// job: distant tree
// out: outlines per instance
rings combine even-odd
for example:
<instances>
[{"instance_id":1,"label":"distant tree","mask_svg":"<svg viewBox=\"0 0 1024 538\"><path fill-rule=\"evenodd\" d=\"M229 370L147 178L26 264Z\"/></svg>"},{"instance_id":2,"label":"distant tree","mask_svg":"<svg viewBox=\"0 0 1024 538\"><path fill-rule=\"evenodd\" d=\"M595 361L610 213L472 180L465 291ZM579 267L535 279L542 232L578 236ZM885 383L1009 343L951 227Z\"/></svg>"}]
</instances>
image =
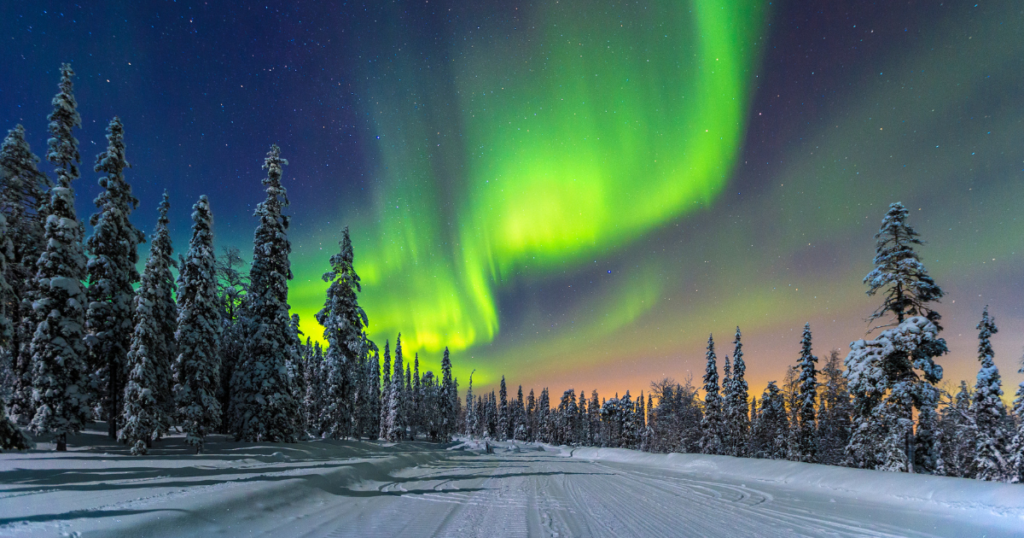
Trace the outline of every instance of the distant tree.
<instances>
[{"instance_id":1,"label":"distant tree","mask_svg":"<svg viewBox=\"0 0 1024 538\"><path fill-rule=\"evenodd\" d=\"M817 429L815 411L817 399L817 371L815 365L819 359L812 354L812 337L809 322L804 328L801 344L801 351L797 367L800 372L799 381L798 404L799 410L797 414L799 422L795 425L797 429L795 447L795 460L806 462L817 462L817 448L816 443Z\"/></svg>"},{"instance_id":2,"label":"distant tree","mask_svg":"<svg viewBox=\"0 0 1024 538\"><path fill-rule=\"evenodd\" d=\"M974 473L973 465L975 454L976 426L973 415L970 411L972 392L966 381L961 380L958 391L955 395L945 394L948 399L940 414L938 424L941 446L940 453L943 466L941 470L937 468L935 473L958 477L972 477Z\"/></svg>"},{"instance_id":3,"label":"distant tree","mask_svg":"<svg viewBox=\"0 0 1024 538\"><path fill-rule=\"evenodd\" d=\"M51 137L47 157L57 168L58 183L50 191L44 235L45 247L38 260L34 286L37 294L32 306L37 324L30 346L34 415L29 427L35 435L53 435L57 451L66 451L67 435L79 433L89 419L91 397L86 376L84 335L86 295L81 283L85 278L86 261L82 245L83 228L75 213L72 181L79 177L78 164L80 160L77 141L71 130L81 125L71 79L75 75L69 64L62 64L60 90L53 100L54 112L49 116Z\"/></svg>"},{"instance_id":4,"label":"distant tree","mask_svg":"<svg viewBox=\"0 0 1024 538\"><path fill-rule=\"evenodd\" d=\"M725 397L727 403L725 422L728 431L728 444L727 451L729 455L740 456L745 455L749 435L750 419L748 412L749 387L745 379L745 363L742 349L741 334L738 326L734 338L733 368L731 382Z\"/></svg>"},{"instance_id":5,"label":"distant tree","mask_svg":"<svg viewBox=\"0 0 1024 538\"><path fill-rule=\"evenodd\" d=\"M365 411L367 423L365 428L367 436L372 440L378 439L381 426L381 369L379 353L376 346L371 344L370 350L373 352L373 358L367 361L365 381L367 388L368 400Z\"/></svg>"},{"instance_id":6,"label":"distant tree","mask_svg":"<svg viewBox=\"0 0 1024 538\"><path fill-rule=\"evenodd\" d=\"M1012 425L1001 397L1003 393L1000 374L994 362L994 352L989 338L999 331L985 306L982 318L977 327L979 331L979 343L978 354L981 365L970 410L975 420L975 452L973 466L977 478L990 481L1008 481L1011 477L1011 465L1009 448Z\"/></svg>"},{"instance_id":7,"label":"distant tree","mask_svg":"<svg viewBox=\"0 0 1024 538\"><path fill-rule=\"evenodd\" d=\"M6 344L0 348L7 350L11 362L10 413L17 424L27 425L32 418L32 381L30 344L36 326L32 303L37 294L35 286L36 263L45 247L44 230L46 215L47 191L52 185L48 178L37 167L38 159L25 139L25 130L20 124L9 131L0 148L0 214L4 215L7 226L6 236L11 241L3 276L10 289L0 298L12 325L12 334Z\"/></svg>"},{"instance_id":8,"label":"distant tree","mask_svg":"<svg viewBox=\"0 0 1024 538\"><path fill-rule=\"evenodd\" d=\"M388 419L390 412L391 388L391 359L389 342L386 340L384 351L384 360L382 370L382 391L380 411L379 430L378 437L386 439L388 436L389 427Z\"/></svg>"},{"instance_id":9,"label":"distant tree","mask_svg":"<svg viewBox=\"0 0 1024 538\"><path fill-rule=\"evenodd\" d=\"M700 449L703 454L722 454L721 432L722 428L722 414L713 337L709 336L706 358L706 371L703 379L704 383L703 387L705 392L704 403L704 414L701 425L701 436Z\"/></svg>"},{"instance_id":10,"label":"distant tree","mask_svg":"<svg viewBox=\"0 0 1024 538\"><path fill-rule=\"evenodd\" d=\"M942 458L942 451L937 412L939 393L937 389L929 385L922 385L922 391L927 391L921 396L915 438L915 459L914 466L915 472L927 474L936 474L946 466Z\"/></svg>"},{"instance_id":11,"label":"distant tree","mask_svg":"<svg viewBox=\"0 0 1024 538\"><path fill-rule=\"evenodd\" d=\"M455 410L455 400L458 396L453 382L452 373L452 365L450 360L448 347L446 347L443 355L441 367L442 371L442 380L439 389L439 401L438 405L439 409L440 421L439 429L441 442L449 442L457 429Z\"/></svg>"},{"instance_id":12,"label":"distant tree","mask_svg":"<svg viewBox=\"0 0 1024 538\"><path fill-rule=\"evenodd\" d=\"M851 431L851 405L849 391L842 367L842 360L839 350L832 350L821 372L825 380L822 384L823 392L819 402L817 448L818 462L838 466L844 459L844 450L849 442Z\"/></svg>"},{"instance_id":13,"label":"distant tree","mask_svg":"<svg viewBox=\"0 0 1024 538\"><path fill-rule=\"evenodd\" d=\"M467 436L471 437L476 434L478 420L475 407L475 402L473 393L472 376L475 371L474 369L470 375L466 396L466 418L465 431Z\"/></svg>"},{"instance_id":14,"label":"distant tree","mask_svg":"<svg viewBox=\"0 0 1024 538\"><path fill-rule=\"evenodd\" d=\"M1024 481L1024 381L1022 381L1017 390L1013 404L1013 413L1017 426L1015 434L1011 443L1009 456L1011 468L1010 479L1010 483L1019 483ZM1024 359L1021 359L1021 365L1018 370L1018 374L1024 374Z\"/></svg>"},{"instance_id":15,"label":"distant tree","mask_svg":"<svg viewBox=\"0 0 1024 538\"><path fill-rule=\"evenodd\" d=\"M176 383L174 389L178 420L186 434L185 442L201 454L205 443L205 435L218 426L221 416L220 403L216 397L219 374L219 358L218 351L220 326L217 305L215 273L215 259L212 230L212 215L208 199L204 194L193 207L193 225L189 248L182 264L178 282L179 315L177 337L178 355L175 366Z\"/></svg>"},{"instance_id":16,"label":"distant tree","mask_svg":"<svg viewBox=\"0 0 1024 538\"><path fill-rule=\"evenodd\" d=\"M257 206L255 214L260 220L254 235L254 249L250 277L249 306L253 321L253 329L247 340L243 358L235 373L234 396L239 408L235 430L235 439L249 441L296 442L298 435L299 403L293 398L285 364L296 360L289 332L288 292L287 283L292 277L289 258L291 245L287 237L290 218L282 213L288 203L286 189L280 184L284 165L289 164L280 155L280 147L272 145L262 167L269 172L263 183L266 188L266 199ZM328 354L339 352L328 347Z\"/></svg>"},{"instance_id":17,"label":"distant tree","mask_svg":"<svg viewBox=\"0 0 1024 538\"><path fill-rule=\"evenodd\" d=\"M401 341L401 333L396 340L396 345L394 349L393 371L391 393L389 397L389 412L388 423L389 427L388 440L395 441L403 440L405 433L405 420L404 411L406 398L404 378L404 365Z\"/></svg>"},{"instance_id":18,"label":"distant tree","mask_svg":"<svg viewBox=\"0 0 1024 538\"><path fill-rule=\"evenodd\" d=\"M497 438L500 442L508 439L508 432L510 427L509 412L509 408L507 398L507 389L504 374L501 380L499 394Z\"/></svg>"},{"instance_id":19,"label":"distant tree","mask_svg":"<svg viewBox=\"0 0 1024 538\"><path fill-rule=\"evenodd\" d=\"M770 459L783 459L788 455L789 429L789 420L785 407L785 398L774 382L770 380L762 396L760 409L752 426L752 453L755 457Z\"/></svg>"}]
</instances>

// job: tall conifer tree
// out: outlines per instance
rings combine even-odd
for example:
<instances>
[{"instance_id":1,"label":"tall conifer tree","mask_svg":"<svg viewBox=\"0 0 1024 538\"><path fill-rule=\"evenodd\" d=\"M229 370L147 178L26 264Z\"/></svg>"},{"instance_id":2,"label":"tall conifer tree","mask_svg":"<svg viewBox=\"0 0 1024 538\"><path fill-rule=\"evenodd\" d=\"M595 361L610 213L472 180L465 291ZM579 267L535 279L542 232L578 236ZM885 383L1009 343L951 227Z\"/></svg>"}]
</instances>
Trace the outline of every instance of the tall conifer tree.
<instances>
[{"instance_id":1,"label":"tall conifer tree","mask_svg":"<svg viewBox=\"0 0 1024 538\"><path fill-rule=\"evenodd\" d=\"M77 140L71 131L82 124L73 93L72 78L75 74L68 63L61 66L60 92L53 98L54 111L50 115L47 159L57 168L58 183L50 191L44 235L45 247L38 260L34 286L37 294L33 305L37 324L31 343L33 400L34 414L29 428L37 435L53 435L58 452L66 450L67 435L78 433L89 419L91 395L88 388L84 340L86 295L81 283L85 278L86 259L82 247L83 227L75 211L72 181L78 178L80 158Z\"/></svg>"},{"instance_id":2,"label":"tall conifer tree","mask_svg":"<svg viewBox=\"0 0 1024 538\"><path fill-rule=\"evenodd\" d=\"M975 452L973 465L977 478L992 481L1009 480L1011 472L1011 465L1008 447L1010 440L1009 423L1005 406L1002 400L1001 378L998 369L994 363L994 352L990 340L991 336L999 331L990 315L986 305L982 318L977 327L979 331L979 345L978 352L980 367L970 410L975 420Z\"/></svg>"},{"instance_id":3,"label":"tall conifer tree","mask_svg":"<svg viewBox=\"0 0 1024 538\"><path fill-rule=\"evenodd\" d=\"M219 378L219 356L218 351L220 327L215 276L215 259L212 230L212 214L208 200L204 194L193 207L193 225L189 248L180 271L178 286L179 311L177 337L178 356L175 362L175 382L174 390L177 418L186 435L185 442L201 454L205 441L205 435L218 426L221 418L220 403L216 397Z\"/></svg>"},{"instance_id":4,"label":"tall conifer tree","mask_svg":"<svg viewBox=\"0 0 1024 538\"><path fill-rule=\"evenodd\" d=\"M287 236L290 218L282 212L288 205L287 193L281 182L284 165L289 163L281 157L278 145L272 145L262 167L269 173L262 183L266 188L266 199L257 206L255 214L260 220L254 235L254 249L251 269L249 298L253 324L252 332L247 340L244 355L234 377L234 395L239 407L235 436L240 441L296 442L299 434L298 423L299 403L295 400L286 368L286 363L296 361L289 331L290 324L287 281L292 278L289 257L291 246Z\"/></svg>"},{"instance_id":5,"label":"tall conifer tree","mask_svg":"<svg viewBox=\"0 0 1024 538\"><path fill-rule=\"evenodd\" d=\"M113 439L117 434L117 422L122 409L127 357L133 331L133 285L139 281L137 245L144 242L144 234L132 225L128 217L139 204L124 176L125 170L130 167L125 155L124 129L120 119L116 116L107 127L108 148L96 158L95 172L107 174L98 181L102 190L94 201L98 211L89 220L95 231L85 244L92 255L87 264L89 306L85 316L88 333L90 371L98 375L97 386L104 395L102 407L109 422L108 433Z\"/></svg>"},{"instance_id":6,"label":"tall conifer tree","mask_svg":"<svg viewBox=\"0 0 1024 538\"><path fill-rule=\"evenodd\" d=\"M719 380L717 370L713 336L709 336L706 357L706 371L703 379L705 395L705 408L701 426L701 437L700 444L702 454L722 454L722 406L719 391Z\"/></svg>"}]
</instances>

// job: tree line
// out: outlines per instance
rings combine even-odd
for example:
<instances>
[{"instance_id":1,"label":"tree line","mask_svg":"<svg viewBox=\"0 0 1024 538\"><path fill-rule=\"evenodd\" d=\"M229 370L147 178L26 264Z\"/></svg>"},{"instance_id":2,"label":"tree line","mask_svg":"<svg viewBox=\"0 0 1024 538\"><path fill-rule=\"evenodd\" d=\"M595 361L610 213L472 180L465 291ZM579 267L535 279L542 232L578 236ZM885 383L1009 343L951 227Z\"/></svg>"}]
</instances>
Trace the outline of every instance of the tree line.
<instances>
[{"instance_id":1,"label":"tree line","mask_svg":"<svg viewBox=\"0 0 1024 538\"><path fill-rule=\"evenodd\" d=\"M936 359L948 352L935 306L944 295L914 251L922 242L901 203L891 204L876 238L875 268L864 278L869 294L884 298L869 318L881 331L874 338L854 341L845 359L834 349L819 371L809 324L804 327L797 361L780 382L770 381L759 398L750 394L740 329L734 334L732 355L725 354L720 378L714 338L708 338L705 372L700 385L666 379L652 383L650 393L600 399L597 392L567 390L554 401L548 389L509 396L504 376L497 393L474 395L471 375L463 404L445 348L440 376L420 370L418 353L410 363L403 354L400 334L381 351L367 336L368 315L358 304L359 282L348 228L343 229L339 252L330 257L324 307L316 314L327 346L301 339L298 315L288 315L287 281L291 279L288 198L281 180L286 161L275 144L263 162L265 199L257 207L253 254L248 269L237 248L215 255L210 202L204 195L193 205L191 238L186 253L175 258L168 228L169 197L164 193L144 270L139 275L137 248L146 238L128 219L139 204L126 178L124 126L116 116L107 127L107 149L96 157L94 170L102 175L89 239L75 211L72 181L79 177L81 159L73 130L81 127L70 66L65 63L51 113L46 158L54 167L56 182L40 170L20 124L9 131L0 148L0 354L4 371L0 410L0 449L24 449L31 443L22 430L54 440L58 451L91 420L107 420L110 435L141 455L177 427L199 453L209 432L229 434L238 441L294 442L310 438L448 441L457 435L512 440L775 459L1018 482L1024 477L1024 382L1008 411L989 338L998 330L986 307L978 326L980 370L973 388L963 381L955 395L938 388L944 374Z\"/></svg>"}]
</instances>

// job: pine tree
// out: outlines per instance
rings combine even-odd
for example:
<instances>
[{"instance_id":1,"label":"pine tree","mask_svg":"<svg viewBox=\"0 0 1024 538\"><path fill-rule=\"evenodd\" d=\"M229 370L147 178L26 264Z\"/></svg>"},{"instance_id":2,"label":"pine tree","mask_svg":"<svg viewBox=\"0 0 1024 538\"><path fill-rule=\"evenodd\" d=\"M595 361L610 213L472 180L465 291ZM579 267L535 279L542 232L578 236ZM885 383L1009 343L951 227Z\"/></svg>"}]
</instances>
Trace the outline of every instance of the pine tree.
<instances>
[{"instance_id":1,"label":"pine tree","mask_svg":"<svg viewBox=\"0 0 1024 538\"><path fill-rule=\"evenodd\" d=\"M324 328L324 338L328 344L325 360L326 374L323 398L326 407L320 411L327 419L325 425L330 436L336 439L353 435L355 418L356 376L358 365L367 352L367 343L363 333L368 321L365 311L358 305L356 292L361 291L360 280L353 267L354 254L347 226L340 242L340 252L330 258L331 270L323 275L323 280L329 283L324 308L317 313L316 319Z\"/></svg>"},{"instance_id":2,"label":"pine tree","mask_svg":"<svg viewBox=\"0 0 1024 538\"><path fill-rule=\"evenodd\" d=\"M235 374L235 398L239 405L238 423L235 429L235 439L249 441L295 442L299 435L296 419L300 405L293 397L285 365L289 360L294 361L293 349L289 341L288 282L292 277L289 258L291 246L287 236L290 218L282 213L288 202L286 190L281 184L282 168L288 162L280 157L280 147L272 145L262 167L269 172L263 183L266 187L266 199L257 206L255 214L260 219L254 235L254 251L250 275L251 287L249 295L254 331L246 343L245 355Z\"/></svg>"},{"instance_id":3,"label":"pine tree","mask_svg":"<svg viewBox=\"0 0 1024 538\"><path fill-rule=\"evenodd\" d=\"M527 423L522 386L519 384L517 397L514 403L512 415L513 417L513 439L524 442L527 438Z\"/></svg>"},{"instance_id":4,"label":"pine tree","mask_svg":"<svg viewBox=\"0 0 1024 538\"><path fill-rule=\"evenodd\" d=\"M706 357L706 369L704 377L705 404L704 415L701 425L700 451L705 454L722 454L722 448L721 429L722 431L721 405L713 337L709 335Z\"/></svg>"},{"instance_id":5,"label":"pine tree","mask_svg":"<svg viewBox=\"0 0 1024 538\"><path fill-rule=\"evenodd\" d=\"M507 399L507 389L504 374L501 380L499 394L498 418L497 435L497 440L504 441L508 439L508 432L510 427L509 410Z\"/></svg>"},{"instance_id":6,"label":"pine tree","mask_svg":"<svg viewBox=\"0 0 1024 538\"><path fill-rule=\"evenodd\" d=\"M144 242L144 234L130 223L129 216L139 204L124 176L125 168L131 168L125 157L124 129L120 119L116 116L107 127L108 148L97 156L95 171L107 174L98 181L102 190L94 202L99 211L89 219L95 231L85 244L92 256L88 261L87 268L89 305L86 314L86 327L90 334L88 338L90 370L98 375L97 386L105 395L102 406L104 415L109 421L108 428L111 439L117 436L117 419L122 407L126 360L133 330L133 285L139 281L137 245Z\"/></svg>"},{"instance_id":7,"label":"pine tree","mask_svg":"<svg viewBox=\"0 0 1024 538\"><path fill-rule=\"evenodd\" d=\"M171 345L174 339L168 341L166 331L169 324L172 331L176 320L168 320L164 316L176 312L176 305L170 313L165 301L170 299L173 287L170 269L171 258L169 233L167 228L169 203L166 191L159 207L159 219L147 262L134 302L134 329L127 358L127 379L118 440L131 446L133 455L146 454L154 439L169 429L171 422L170 410L174 404L170 381Z\"/></svg>"},{"instance_id":8,"label":"pine tree","mask_svg":"<svg viewBox=\"0 0 1024 538\"><path fill-rule=\"evenodd\" d=\"M175 382L174 391L178 420L186 434L185 442L201 454L205 441L205 435L218 426L221 416L220 403L216 397L219 374L219 358L218 351L220 326L217 308L217 294L215 276L215 259L212 230L212 215L208 199L204 194L193 207L193 227L188 251L181 266L178 284L179 315L178 319L177 344L179 353L175 365Z\"/></svg>"},{"instance_id":9,"label":"pine tree","mask_svg":"<svg viewBox=\"0 0 1024 538\"><path fill-rule=\"evenodd\" d=\"M729 419L732 413L731 407L734 403L732 381L732 368L729 354L725 354L723 362L723 377L722 377L720 402L721 408L721 422L722 430L721 434L722 444L722 454L727 455L735 455L735 446L732 439L732 427Z\"/></svg>"},{"instance_id":10,"label":"pine tree","mask_svg":"<svg viewBox=\"0 0 1024 538\"><path fill-rule=\"evenodd\" d=\"M410 429L409 438L414 440L421 429L421 418L420 418L422 399L420 381L418 352L414 356L414 366L413 366L409 411L408 416Z\"/></svg>"},{"instance_id":11,"label":"pine tree","mask_svg":"<svg viewBox=\"0 0 1024 538\"><path fill-rule=\"evenodd\" d=\"M478 418L477 417L473 393L472 377L476 370L473 370L470 375L466 396L466 413L465 434L471 438L476 434Z\"/></svg>"},{"instance_id":12,"label":"pine tree","mask_svg":"<svg viewBox=\"0 0 1024 538\"><path fill-rule=\"evenodd\" d=\"M368 392L369 400L366 412L368 419L366 430L367 429L368 437L372 440L378 439L381 426L381 369L379 353L376 346L372 346L373 356L372 360L367 361L367 369L366 382L368 386Z\"/></svg>"},{"instance_id":13,"label":"pine tree","mask_svg":"<svg viewBox=\"0 0 1024 538\"><path fill-rule=\"evenodd\" d=\"M789 427L789 421L785 406L785 399L783 394L776 385L775 381L770 381L762 395L761 406L752 428L752 453L755 457L771 459L783 459L788 455Z\"/></svg>"},{"instance_id":14,"label":"pine tree","mask_svg":"<svg viewBox=\"0 0 1024 538\"><path fill-rule=\"evenodd\" d=\"M384 359L382 371L383 375L382 384L382 391L379 426L379 438L387 439L389 429L388 418L390 413L391 387L391 362L389 342L386 340L384 351Z\"/></svg>"},{"instance_id":15,"label":"pine tree","mask_svg":"<svg viewBox=\"0 0 1024 538\"><path fill-rule=\"evenodd\" d=\"M745 379L745 362L743 356L740 328L738 326L734 338L733 368L730 388L727 398L729 402L727 409L726 423L729 429L730 448L729 453L736 456L745 456L749 436L750 424L750 418L748 414L748 385Z\"/></svg>"},{"instance_id":16,"label":"pine tree","mask_svg":"<svg viewBox=\"0 0 1024 538\"><path fill-rule=\"evenodd\" d=\"M2 273L10 290L0 298L12 323L12 335L3 348L7 349L11 364L11 390L10 413L17 424L27 425L32 417L32 382L30 344L35 327L32 303L36 295L35 284L36 263L44 248L44 227L46 216L47 191L52 185L47 177L36 168L39 160L26 141L24 127L18 125L9 131L0 148L0 214L5 216L7 231L4 235L11 240L11 250L7 257L7 266Z\"/></svg>"},{"instance_id":17,"label":"pine tree","mask_svg":"<svg viewBox=\"0 0 1024 538\"><path fill-rule=\"evenodd\" d=\"M458 396L453 384L452 371L452 365L450 360L448 347L446 347L443 355L441 368L442 370L442 380L439 392L439 403L438 403L440 419L439 432L441 442L449 442L457 429L454 401Z\"/></svg>"},{"instance_id":18,"label":"pine tree","mask_svg":"<svg viewBox=\"0 0 1024 538\"><path fill-rule=\"evenodd\" d=\"M4 348L10 345L14 330L8 314L8 303L7 298L13 294L12 289L6 281L8 259L13 256L14 250L9 234L6 217L0 212L0 299L4 299L0 303L0 348ZM0 394L0 451L9 450L23 450L30 447L29 441L14 422L9 419L6 413L6 404Z\"/></svg>"},{"instance_id":19,"label":"pine tree","mask_svg":"<svg viewBox=\"0 0 1024 538\"><path fill-rule=\"evenodd\" d=\"M795 460L806 462L817 462L816 436L817 432L816 425L815 407L817 398L817 373L815 364L819 360L812 354L812 338L809 323L806 323L804 329L801 344L801 351L797 368L800 372L799 383L798 404L799 408L795 448Z\"/></svg>"},{"instance_id":20,"label":"pine tree","mask_svg":"<svg viewBox=\"0 0 1024 538\"><path fill-rule=\"evenodd\" d=\"M922 388L928 394L922 394L915 435L915 457L914 468L917 473L935 474L946 467L941 454L941 441L939 437L937 408L939 393L937 389L925 384Z\"/></svg>"},{"instance_id":21,"label":"pine tree","mask_svg":"<svg viewBox=\"0 0 1024 538\"><path fill-rule=\"evenodd\" d=\"M392 383L392 390L389 400L389 430L388 439L392 441L400 441L404 436L404 415L403 411L405 406L404 375L404 368L401 341L401 334L399 334L396 340L396 344L394 352Z\"/></svg>"},{"instance_id":22,"label":"pine tree","mask_svg":"<svg viewBox=\"0 0 1024 538\"><path fill-rule=\"evenodd\" d=\"M81 125L71 79L75 75L69 64L62 64L60 90L53 100L54 111L48 117L51 136L47 159L57 167L58 184L50 191L44 235L45 247L36 264L37 271L34 286L37 294L33 306L37 323L30 346L34 415L30 424L31 431L37 435L53 435L57 451L65 451L67 435L78 433L89 419L90 394L86 374L84 334L86 295L81 283L85 277L86 261L82 246L83 228L75 213L72 181L79 177L78 164L80 160L77 141L71 130Z\"/></svg>"},{"instance_id":23,"label":"pine tree","mask_svg":"<svg viewBox=\"0 0 1024 538\"><path fill-rule=\"evenodd\" d=\"M1024 481L1024 381L1022 381L1017 390L1013 404L1013 413L1017 426L1016 432L1012 441L1009 454L1011 469L1010 478L1010 482L1017 483ZM1024 359L1022 359L1018 374L1024 374Z\"/></svg>"},{"instance_id":24,"label":"pine tree","mask_svg":"<svg viewBox=\"0 0 1024 538\"><path fill-rule=\"evenodd\" d=\"M979 331L979 360L981 367L978 375L970 411L975 421L975 452L973 465L978 479L993 481L1010 480L1011 464L1009 456L1010 424L1002 397L1001 377L994 363L994 351L990 342L991 335L998 332L994 319L990 317L986 306L981 320L977 327Z\"/></svg>"},{"instance_id":25,"label":"pine tree","mask_svg":"<svg viewBox=\"0 0 1024 538\"><path fill-rule=\"evenodd\" d=\"M855 423L847 453L847 463L854 466L890 470L912 471L915 447L913 435L913 410L920 407L929 390L924 384L935 385L942 377L942 368L933 361L948 351L944 339L938 338L940 314L931 309L930 303L938 301L944 294L928 274L912 246L923 244L915 230L906 224L907 211L901 203L893 203L890 207L876 236L875 268L863 280L869 287L868 296L884 290L885 301L868 319L873 321L892 314L896 320L882 326L894 327L881 333L875 340L854 342L845 361L850 389L854 396Z\"/></svg>"}]
</instances>

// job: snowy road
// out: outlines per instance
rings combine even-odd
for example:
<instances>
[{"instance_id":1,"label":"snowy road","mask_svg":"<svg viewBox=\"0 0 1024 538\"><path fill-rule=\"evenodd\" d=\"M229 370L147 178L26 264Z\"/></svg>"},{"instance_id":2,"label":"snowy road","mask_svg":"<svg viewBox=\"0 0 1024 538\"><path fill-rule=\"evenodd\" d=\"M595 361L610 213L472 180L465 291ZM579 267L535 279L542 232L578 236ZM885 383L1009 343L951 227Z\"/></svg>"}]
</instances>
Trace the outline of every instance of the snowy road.
<instances>
[{"instance_id":1,"label":"snowy road","mask_svg":"<svg viewBox=\"0 0 1024 538\"><path fill-rule=\"evenodd\" d=\"M633 463L571 457L565 452L535 450L492 454L436 450L425 444L382 447L369 443L310 443L262 446L214 443L208 455L171 454L142 459L93 450L61 455L43 452L0 456L0 536L209 536L412 537L533 536L702 536L1019 536L1024 534L1024 512L1018 499L1003 506L911 498L882 491L893 483L882 481L876 494L787 480L699 471L707 462L733 464L735 458L699 459L684 469L655 463L665 456L645 456L649 461ZM1024 486L984 484L997 498L1024 494ZM872 478L883 473L839 470ZM938 479L972 488L976 484L954 479ZM821 467L770 461L800 469Z\"/></svg>"}]
</instances>

